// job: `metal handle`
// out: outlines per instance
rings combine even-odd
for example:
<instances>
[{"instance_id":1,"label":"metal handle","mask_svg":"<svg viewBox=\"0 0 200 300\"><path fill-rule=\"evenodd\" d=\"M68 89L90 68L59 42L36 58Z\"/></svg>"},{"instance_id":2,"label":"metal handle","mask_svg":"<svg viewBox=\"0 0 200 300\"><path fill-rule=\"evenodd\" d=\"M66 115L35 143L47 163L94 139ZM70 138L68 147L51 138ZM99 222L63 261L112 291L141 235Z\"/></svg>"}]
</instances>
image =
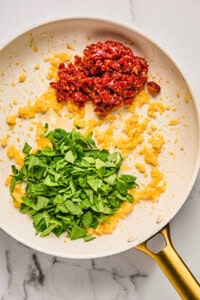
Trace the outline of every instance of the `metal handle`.
<instances>
[{"instance_id":1,"label":"metal handle","mask_svg":"<svg viewBox=\"0 0 200 300\"><path fill-rule=\"evenodd\" d=\"M181 297L182 299L189 300L200 300L200 286L195 278L174 248L170 236L170 231L169 224L159 232L154 237L158 234L162 234L165 240L166 245L160 252L156 253L152 251L152 250L148 248L147 244L152 238L135 247L136 249L141 251L145 253L155 260Z\"/></svg>"}]
</instances>

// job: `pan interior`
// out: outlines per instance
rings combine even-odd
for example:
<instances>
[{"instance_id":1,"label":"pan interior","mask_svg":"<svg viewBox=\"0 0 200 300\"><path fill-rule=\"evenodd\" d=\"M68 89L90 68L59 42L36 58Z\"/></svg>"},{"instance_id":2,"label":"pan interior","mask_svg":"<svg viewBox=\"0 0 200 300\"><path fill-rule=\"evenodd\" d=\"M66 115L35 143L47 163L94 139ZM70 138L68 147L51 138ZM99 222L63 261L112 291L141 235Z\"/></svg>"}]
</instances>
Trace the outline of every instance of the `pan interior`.
<instances>
[{"instance_id":1,"label":"pan interior","mask_svg":"<svg viewBox=\"0 0 200 300\"><path fill-rule=\"evenodd\" d=\"M0 114L1 119L0 134L2 138L6 134L8 127L4 118L10 111L10 101L16 99L23 103L28 100L32 101L39 95L45 91L49 83L45 76L48 71L48 64L43 60L57 52L66 51L66 45L73 45L79 55L87 44L100 41L115 40L131 46L136 54L146 58L149 64L149 77L160 83L162 89L160 97L166 107L173 105L173 109L155 118L155 122L164 133L165 144L159 159L159 166L164 174L167 184L166 189L157 202L143 201L135 205L132 213L120 222L117 228L112 234L99 236L91 242L87 243L81 240L71 241L66 239L64 235L58 238L52 235L42 239L36 235L30 219L27 215L23 215L13 206L9 191L5 184L5 179L11 172L11 163L6 156L6 148L0 148L1 164L0 183L1 187L0 206L0 225L3 230L19 241L37 250L54 255L72 258L89 258L105 256L120 252L135 246L150 237L171 220L184 203L193 185L198 171L199 161L199 122L196 104L190 89L184 77L176 65L158 45L136 30L123 25L103 20L85 19L68 19L49 23L33 29L19 36L3 48L0 53L0 69L1 73L0 92L1 109ZM28 76L24 84L14 84L23 70ZM25 141L29 141L33 137L27 137L26 132L20 132L22 146ZM180 120L175 126L169 126L170 120ZM10 139L14 141L18 133L13 130ZM142 174L137 174L138 180L142 185ZM33 71L36 65L40 66L37 72ZM133 174L137 173L133 164Z\"/></svg>"}]
</instances>

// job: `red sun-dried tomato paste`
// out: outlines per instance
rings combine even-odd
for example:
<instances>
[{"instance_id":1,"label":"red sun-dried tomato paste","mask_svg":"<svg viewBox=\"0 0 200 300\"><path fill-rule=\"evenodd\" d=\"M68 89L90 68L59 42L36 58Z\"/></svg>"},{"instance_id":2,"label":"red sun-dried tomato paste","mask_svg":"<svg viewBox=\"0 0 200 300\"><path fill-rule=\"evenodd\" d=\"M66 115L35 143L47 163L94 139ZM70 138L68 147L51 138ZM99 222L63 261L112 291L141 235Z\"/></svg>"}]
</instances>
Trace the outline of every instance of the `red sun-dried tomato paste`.
<instances>
[{"instance_id":1,"label":"red sun-dried tomato paste","mask_svg":"<svg viewBox=\"0 0 200 300\"><path fill-rule=\"evenodd\" d=\"M145 88L144 87L147 80L148 65L146 60L144 58L134 55L131 49L119 42L109 41L88 45L83 52L83 57L75 56L73 64L71 61L67 66L63 63L59 64L58 72L59 78L58 82L51 82L50 85L56 89L57 99L58 102L72 100L80 107L84 106L85 102L90 101L94 103L94 110L99 116L104 116L115 108L119 107L123 105L128 105L132 104L135 95Z\"/></svg>"}]
</instances>

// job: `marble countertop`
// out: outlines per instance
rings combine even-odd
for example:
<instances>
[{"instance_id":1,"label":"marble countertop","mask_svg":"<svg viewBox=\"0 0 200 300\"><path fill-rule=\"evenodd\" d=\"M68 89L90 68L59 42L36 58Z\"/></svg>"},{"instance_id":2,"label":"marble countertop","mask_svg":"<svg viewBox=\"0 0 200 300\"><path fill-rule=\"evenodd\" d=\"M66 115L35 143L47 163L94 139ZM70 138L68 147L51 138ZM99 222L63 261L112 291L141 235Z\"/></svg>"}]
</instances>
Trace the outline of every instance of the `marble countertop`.
<instances>
[{"instance_id":1,"label":"marble countertop","mask_svg":"<svg viewBox=\"0 0 200 300\"><path fill-rule=\"evenodd\" d=\"M59 300L63 299L112 300L127 300L131 299L154 300L175 300L180 299L176 292L156 264L144 254L134 249L109 257L87 260L79 260L59 258L37 252L24 246L0 230L0 300L33 300L38 299ZM0 7L0 42L1 46L10 39L24 30L45 21L74 16L80 16L101 17L122 22L135 27L147 34L159 43L172 55L188 79L194 93L200 102L199 68L200 64L200 21L199 17L200 7L200 0L170 0L166 1L154 0L72 0L28 0L1 0ZM183 207L171 222L171 235L175 247L196 278L200 282L200 262L199 258L200 248L200 175L199 175L192 191Z\"/></svg>"}]
</instances>

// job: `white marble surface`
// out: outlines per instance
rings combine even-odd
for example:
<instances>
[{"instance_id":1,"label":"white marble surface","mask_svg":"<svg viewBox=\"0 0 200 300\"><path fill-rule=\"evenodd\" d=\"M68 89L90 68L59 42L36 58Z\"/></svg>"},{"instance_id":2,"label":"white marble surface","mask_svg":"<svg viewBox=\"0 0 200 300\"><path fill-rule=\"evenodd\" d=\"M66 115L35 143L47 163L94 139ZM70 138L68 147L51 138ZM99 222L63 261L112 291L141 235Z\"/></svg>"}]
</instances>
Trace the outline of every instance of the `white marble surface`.
<instances>
[{"instance_id":1,"label":"white marble surface","mask_svg":"<svg viewBox=\"0 0 200 300\"><path fill-rule=\"evenodd\" d=\"M148 257L134 249L110 257L88 260L76 260L53 257L32 250L18 243L0 229L0 300L19 300L23 299L34 300L46 299L51 300L71 299L104 300L127 300L131 299L150 300L176 300L180 298L155 263ZM49 0L0 0L0 46L11 38L26 29L44 21L73 16L85 16L102 17L123 22L133 26L145 32L151 37L159 42L176 60L188 79L193 90L200 103L200 81L199 77L200 57L200 0L170 0L166 1L154 0ZM200 176L198 176L196 183L187 201L171 223L171 234L175 247L195 276L200 282L200 261L199 257L200 249Z\"/></svg>"}]
</instances>

